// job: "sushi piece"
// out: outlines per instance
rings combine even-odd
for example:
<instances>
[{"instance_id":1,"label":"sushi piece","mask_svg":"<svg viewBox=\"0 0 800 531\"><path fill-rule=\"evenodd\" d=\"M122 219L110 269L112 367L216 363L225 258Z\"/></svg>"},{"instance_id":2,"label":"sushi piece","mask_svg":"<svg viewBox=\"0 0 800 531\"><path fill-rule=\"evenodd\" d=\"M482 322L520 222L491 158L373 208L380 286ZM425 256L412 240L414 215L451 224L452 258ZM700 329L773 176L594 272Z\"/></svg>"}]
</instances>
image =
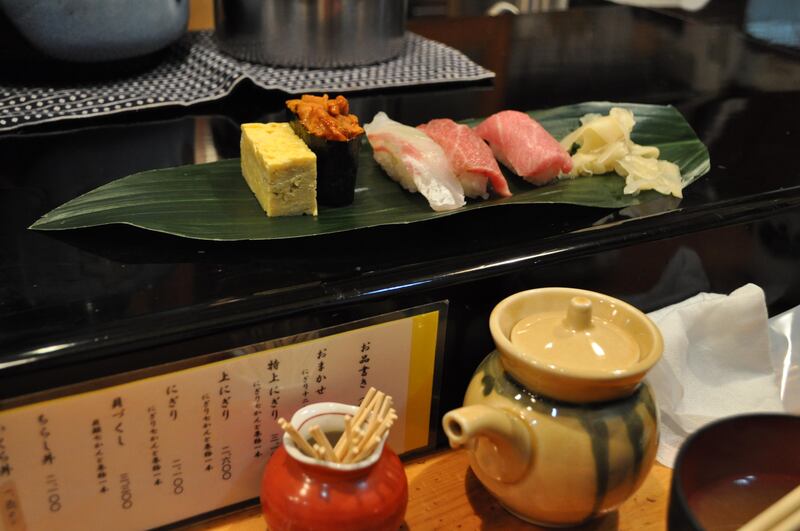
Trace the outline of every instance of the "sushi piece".
<instances>
[{"instance_id":1,"label":"sushi piece","mask_svg":"<svg viewBox=\"0 0 800 531\"><path fill-rule=\"evenodd\" d=\"M456 176L461 183L466 196L488 198L487 183L491 183L493 190L500 196L507 197L512 195L505 179L488 145L469 127L449 119L435 119L417 127L432 138L444 151Z\"/></svg>"},{"instance_id":2,"label":"sushi piece","mask_svg":"<svg viewBox=\"0 0 800 531\"><path fill-rule=\"evenodd\" d=\"M372 122L364 125L369 142L373 149L375 159L389 176L410 192L420 192L428 201L433 210L444 211L459 208L465 204L463 188L453 172L442 148L428 136L418 129L404 125L392 120L382 111L375 115Z\"/></svg>"},{"instance_id":3,"label":"sushi piece","mask_svg":"<svg viewBox=\"0 0 800 531\"><path fill-rule=\"evenodd\" d=\"M332 99L327 96L302 95L300 99L293 99L286 102L289 114L289 122L293 130L309 147L317 157L317 200L319 204L330 206L344 206L353 202L358 165L359 153L364 131L359 124L358 117L349 113L349 102L341 95Z\"/></svg>"},{"instance_id":4,"label":"sushi piece","mask_svg":"<svg viewBox=\"0 0 800 531\"><path fill-rule=\"evenodd\" d=\"M242 135L240 144L242 173L248 185L269 217L307 214L316 216L318 212L316 198L316 158L314 154L286 123L246 123L241 126Z\"/></svg>"},{"instance_id":5,"label":"sushi piece","mask_svg":"<svg viewBox=\"0 0 800 531\"><path fill-rule=\"evenodd\" d=\"M545 184L557 177L561 173L569 173L572 168L572 161L568 152L537 122L524 113L516 111L507 110L492 115L475 128L475 132L490 145L495 157L503 164L527 181L537 185Z\"/></svg>"}]
</instances>

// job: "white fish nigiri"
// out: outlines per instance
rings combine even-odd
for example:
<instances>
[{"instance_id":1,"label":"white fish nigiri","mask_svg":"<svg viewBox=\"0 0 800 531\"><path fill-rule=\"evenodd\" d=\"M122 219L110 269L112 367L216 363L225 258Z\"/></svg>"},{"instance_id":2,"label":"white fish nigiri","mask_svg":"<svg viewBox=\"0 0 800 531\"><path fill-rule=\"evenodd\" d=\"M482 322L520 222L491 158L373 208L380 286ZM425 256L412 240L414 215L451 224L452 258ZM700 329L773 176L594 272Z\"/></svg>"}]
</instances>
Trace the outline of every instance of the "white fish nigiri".
<instances>
[{"instance_id":1,"label":"white fish nigiri","mask_svg":"<svg viewBox=\"0 0 800 531\"><path fill-rule=\"evenodd\" d=\"M390 119L384 112L378 112L371 122L363 125L373 150L375 159L389 176L410 192L420 192L428 201L434 211L444 211L459 208L465 204L463 187L456 177L442 148L422 131L399 123Z\"/></svg>"}]
</instances>

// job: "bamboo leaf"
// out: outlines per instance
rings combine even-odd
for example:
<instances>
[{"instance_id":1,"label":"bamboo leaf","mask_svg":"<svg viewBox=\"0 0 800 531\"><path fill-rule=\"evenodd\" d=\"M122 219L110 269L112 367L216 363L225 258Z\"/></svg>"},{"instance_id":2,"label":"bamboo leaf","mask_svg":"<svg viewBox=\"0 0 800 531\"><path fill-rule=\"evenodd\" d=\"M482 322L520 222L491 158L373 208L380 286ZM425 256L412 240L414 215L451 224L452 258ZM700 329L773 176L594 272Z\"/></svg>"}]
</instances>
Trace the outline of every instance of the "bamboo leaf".
<instances>
[{"instance_id":1,"label":"bamboo leaf","mask_svg":"<svg viewBox=\"0 0 800 531\"><path fill-rule=\"evenodd\" d=\"M663 196L651 190L634 197L623 195L624 179L614 174L558 181L541 187L531 185L513 174L506 172L513 197L471 201L463 208L447 212L433 212L422 195L407 193L386 175L373 159L369 145L366 141L361 151L355 201L349 206L333 208L320 207L318 217L303 216L267 218L241 175L239 159L141 172L109 183L72 200L46 214L30 227L39 230L60 230L120 223L189 238L216 240L272 239L310 236L382 225L412 223L449 215L467 215L471 210L521 203L562 203L605 208L619 208L635 205ZM580 117L589 112L606 114L612 106L623 106L632 110L637 120L632 137L639 144L657 146L661 151L661 157L679 165L685 187L707 172L710 166L708 151L676 108L665 106L589 102L529 113L557 138L561 138L578 126ZM480 120L468 120L469 125L476 125Z\"/></svg>"}]
</instances>

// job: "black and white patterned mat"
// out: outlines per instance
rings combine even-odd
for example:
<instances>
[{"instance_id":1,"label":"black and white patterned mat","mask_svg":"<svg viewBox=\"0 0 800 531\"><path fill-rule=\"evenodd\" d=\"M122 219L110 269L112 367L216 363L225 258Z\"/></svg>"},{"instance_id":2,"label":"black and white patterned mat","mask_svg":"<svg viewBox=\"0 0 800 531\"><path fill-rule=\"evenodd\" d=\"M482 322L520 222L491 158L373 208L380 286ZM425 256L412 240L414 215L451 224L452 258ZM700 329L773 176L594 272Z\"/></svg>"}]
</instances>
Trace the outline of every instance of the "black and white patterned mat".
<instances>
[{"instance_id":1,"label":"black and white patterned mat","mask_svg":"<svg viewBox=\"0 0 800 531\"><path fill-rule=\"evenodd\" d=\"M189 33L171 49L163 62L149 72L96 84L86 84L55 88L44 86L0 86L0 131L16 129L27 125L97 116L159 106L188 105L217 99L229 94L236 84L246 78L265 89L275 89L294 94L305 92L345 92L450 82L474 81L494 77L494 73L476 64L461 53L447 46L408 32L404 54L393 60L370 66L336 69L305 69L272 67L240 61L217 50L211 32Z\"/></svg>"}]
</instances>

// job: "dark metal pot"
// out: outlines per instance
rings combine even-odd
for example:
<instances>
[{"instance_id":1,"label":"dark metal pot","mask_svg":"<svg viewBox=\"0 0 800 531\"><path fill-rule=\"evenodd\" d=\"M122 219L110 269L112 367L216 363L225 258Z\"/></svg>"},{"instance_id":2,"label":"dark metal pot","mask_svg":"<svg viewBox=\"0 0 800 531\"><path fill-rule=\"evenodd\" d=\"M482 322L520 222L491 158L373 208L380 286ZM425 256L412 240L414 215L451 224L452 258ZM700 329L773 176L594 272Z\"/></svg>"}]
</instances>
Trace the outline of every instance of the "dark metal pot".
<instances>
[{"instance_id":1,"label":"dark metal pot","mask_svg":"<svg viewBox=\"0 0 800 531\"><path fill-rule=\"evenodd\" d=\"M397 56L403 51L407 5L407 0L215 0L216 36L221 49L237 58L272 65L315 68L355 66L380 62Z\"/></svg>"}]
</instances>

